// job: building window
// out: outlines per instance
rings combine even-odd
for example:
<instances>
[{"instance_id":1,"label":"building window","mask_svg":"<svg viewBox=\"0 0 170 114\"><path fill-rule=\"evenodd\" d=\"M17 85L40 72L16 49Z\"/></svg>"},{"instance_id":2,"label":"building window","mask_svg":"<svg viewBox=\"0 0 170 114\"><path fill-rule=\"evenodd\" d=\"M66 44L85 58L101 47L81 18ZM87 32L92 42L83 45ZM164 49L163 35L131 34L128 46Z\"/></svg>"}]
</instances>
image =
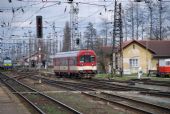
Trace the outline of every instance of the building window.
<instances>
[{"instance_id":1,"label":"building window","mask_svg":"<svg viewBox=\"0 0 170 114\"><path fill-rule=\"evenodd\" d=\"M129 60L130 64L130 67L138 67L139 66L138 61L138 59L131 59Z\"/></svg>"},{"instance_id":2,"label":"building window","mask_svg":"<svg viewBox=\"0 0 170 114\"><path fill-rule=\"evenodd\" d=\"M135 49L135 44L133 44L133 49Z\"/></svg>"}]
</instances>

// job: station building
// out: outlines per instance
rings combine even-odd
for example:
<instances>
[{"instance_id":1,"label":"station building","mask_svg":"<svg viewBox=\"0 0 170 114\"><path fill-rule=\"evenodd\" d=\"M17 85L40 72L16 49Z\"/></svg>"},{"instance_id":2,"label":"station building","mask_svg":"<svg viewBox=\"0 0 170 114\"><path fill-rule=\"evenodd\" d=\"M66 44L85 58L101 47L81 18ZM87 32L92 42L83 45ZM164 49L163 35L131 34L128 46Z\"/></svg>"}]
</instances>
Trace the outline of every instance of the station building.
<instances>
[{"instance_id":1,"label":"station building","mask_svg":"<svg viewBox=\"0 0 170 114\"><path fill-rule=\"evenodd\" d=\"M137 40L139 41L134 40L132 41L127 41L123 43L123 70L124 74L130 74L137 73L137 72L140 66L141 67L144 73L148 73L150 69L151 70L157 70L157 65L159 60L162 59L162 60L165 59L170 58L170 41L168 40L161 40L163 41L157 40Z\"/></svg>"}]
</instances>

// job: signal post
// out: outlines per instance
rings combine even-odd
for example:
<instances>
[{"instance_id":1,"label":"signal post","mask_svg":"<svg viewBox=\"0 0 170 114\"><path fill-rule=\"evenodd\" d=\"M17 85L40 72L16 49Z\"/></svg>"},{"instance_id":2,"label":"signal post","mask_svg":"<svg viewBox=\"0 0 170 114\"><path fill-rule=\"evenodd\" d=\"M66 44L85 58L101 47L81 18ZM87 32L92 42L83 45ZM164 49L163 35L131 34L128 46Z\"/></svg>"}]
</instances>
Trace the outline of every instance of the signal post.
<instances>
[{"instance_id":1,"label":"signal post","mask_svg":"<svg viewBox=\"0 0 170 114\"><path fill-rule=\"evenodd\" d=\"M38 41L37 45L38 44L37 48L38 46L38 51L37 49L38 55L38 64L39 74L41 77L40 69L41 69L42 59L42 49L43 41L42 43L43 33L43 27L42 20L42 16L36 16L36 30ZM43 82L41 80L41 79L42 78L40 78L38 82L39 83Z\"/></svg>"}]
</instances>

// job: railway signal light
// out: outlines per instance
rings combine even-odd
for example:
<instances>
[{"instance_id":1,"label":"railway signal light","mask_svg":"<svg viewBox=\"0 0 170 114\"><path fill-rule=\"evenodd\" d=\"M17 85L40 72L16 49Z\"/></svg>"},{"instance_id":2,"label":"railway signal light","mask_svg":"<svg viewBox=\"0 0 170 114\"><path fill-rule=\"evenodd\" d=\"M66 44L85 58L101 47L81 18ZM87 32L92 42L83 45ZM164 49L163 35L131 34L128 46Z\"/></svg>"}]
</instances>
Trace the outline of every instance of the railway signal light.
<instances>
[{"instance_id":1,"label":"railway signal light","mask_svg":"<svg viewBox=\"0 0 170 114\"><path fill-rule=\"evenodd\" d=\"M68 3L72 3L74 1L72 0L68 0Z\"/></svg>"},{"instance_id":2,"label":"railway signal light","mask_svg":"<svg viewBox=\"0 0 170 114\"><path fill-rule=\"evenodd\" d=\"M42 38L43 36L43 29L42 20L42 16L36 16L36 28L37 38Z\"/></svg>"},{"instance_id":3,"label":"railway signal light","mask_svg":"<svg viewBox=\"0 0 170 114\"><path fill-rule=\"evenodd\" d=\"M11 1L13 0L8 0L9 3L13 2Z\"/></svg>"},{"instance_id":4,"label":"railway signal light","mask_svg":"<svg viewBox=\"0 0 170 114\"><path fill-rule=\"evenodd\" d=\"M79 45L80 41L78 37L76 40L76 44Z\"/></svg>"}]
</instances>

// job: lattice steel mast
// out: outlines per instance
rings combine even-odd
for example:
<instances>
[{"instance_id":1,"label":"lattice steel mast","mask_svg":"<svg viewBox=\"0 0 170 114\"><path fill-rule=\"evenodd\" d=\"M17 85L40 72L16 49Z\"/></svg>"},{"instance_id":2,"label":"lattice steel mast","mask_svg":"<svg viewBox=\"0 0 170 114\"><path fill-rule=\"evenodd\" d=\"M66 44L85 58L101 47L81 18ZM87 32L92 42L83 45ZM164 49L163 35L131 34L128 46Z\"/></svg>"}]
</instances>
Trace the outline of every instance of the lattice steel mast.
<instances>
[{"instance_id":1,"label":"lattice steel mast","mask_svg":"<svg viewBox=\"0 0 170 114\"><path fill-rule=\"evenodd\" d=\"M121 76L123 75L123 61L122 46L123 39L122 24L122 12L121 3L117 3L117 0L115 0L114 18L113 37L113 45L112 50L113 54L112 59L112 76L118 74Z\"/></svg>"},{"instance_id":2,"label":"lattice steel mast","mask_svg":"<svg viewBox=\"0 0 170 114\"><path fill-rule=\"evenodd\" d=\"M78 21L78 16L79 10L78 3L74 3L73 0L69 0L70 6L70 21L71 35L71 50L75 50L80 48L79 45L79 40L80 40L79 36Z\"/></svg>"}]
</instances>

